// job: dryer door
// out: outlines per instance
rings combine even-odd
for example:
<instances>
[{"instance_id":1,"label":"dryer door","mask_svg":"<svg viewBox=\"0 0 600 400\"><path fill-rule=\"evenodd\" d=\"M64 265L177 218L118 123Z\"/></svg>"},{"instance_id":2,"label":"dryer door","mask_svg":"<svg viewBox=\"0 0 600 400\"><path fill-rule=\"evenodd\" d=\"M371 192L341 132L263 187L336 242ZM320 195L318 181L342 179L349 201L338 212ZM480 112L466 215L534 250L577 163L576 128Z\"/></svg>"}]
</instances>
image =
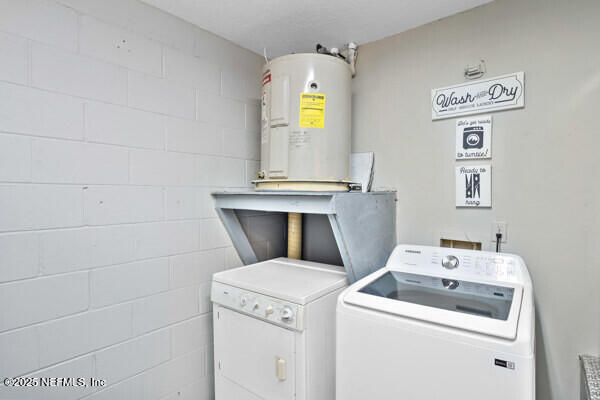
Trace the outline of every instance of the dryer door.
<instances>
[{"instance_id":1,"label":"dryer door","mask_svg":"<svg viewBox=\"0 0 600 400\"><path fill-rule=\"evenodd\" d=\"M224 378L219 383L225 385L235 384L261 398L276 400L291 400L295 398L295 333L291 331L220 306L215 306L214 313L214 327L215 373ZM232 392L216 386L216 399L222 399L221 394Z\"/></svg>"}]
</instances>

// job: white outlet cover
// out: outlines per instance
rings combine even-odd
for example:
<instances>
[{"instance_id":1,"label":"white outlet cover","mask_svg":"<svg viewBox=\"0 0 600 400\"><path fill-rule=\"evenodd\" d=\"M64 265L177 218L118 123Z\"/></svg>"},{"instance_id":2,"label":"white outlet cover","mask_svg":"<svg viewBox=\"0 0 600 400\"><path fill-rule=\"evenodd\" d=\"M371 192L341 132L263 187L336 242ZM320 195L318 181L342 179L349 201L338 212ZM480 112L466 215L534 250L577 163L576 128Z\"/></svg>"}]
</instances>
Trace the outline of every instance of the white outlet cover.
<instances>
[{"instance_id":1,"label":"white outlet cover","mask_svg":"<svg viewBox=\"0 0 600 400\"><path fill-rule=\"evenodd\" d=\"M501 234L502 233L501 243L506 243L508 234L507 233L507 224L506 222L498 221L493 221L492 224L491 240L492 242L496 242L496 234L499 230Z\"/></svg>"}]
</instances>

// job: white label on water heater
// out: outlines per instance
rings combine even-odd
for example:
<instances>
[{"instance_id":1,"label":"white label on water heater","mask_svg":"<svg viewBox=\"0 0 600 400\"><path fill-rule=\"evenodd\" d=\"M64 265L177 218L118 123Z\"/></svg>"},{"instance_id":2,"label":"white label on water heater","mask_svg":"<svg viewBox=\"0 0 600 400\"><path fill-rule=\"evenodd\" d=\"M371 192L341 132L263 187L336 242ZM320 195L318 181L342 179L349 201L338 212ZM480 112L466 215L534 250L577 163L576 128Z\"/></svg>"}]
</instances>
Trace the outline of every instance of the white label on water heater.
<instances>
[{"instance_id":1,"label":"white label on water heater","mask_svg":"<svg viewBox=\"0 0 600 400\"><path fill-rule=\"evenodd\" d=\"M261 143L264 144L268 142L269 136L269 102L270 88L270 84L264 84L263 86L261 100ZM270 73L269 75L269 83L270 81Z\"/></svg>"},{"instance_id":2,"label":"white label on water heater","mask_svg":"<svg viewBox=\"0 0 600 400\"><path fill-rule=\"evenodd\" d=\"M289 138L290 149L305 147L309 145L311 141L311 134L304 129L297 130L291 131Z\"/></svg>"},{"instance_id":3,"label":"white label on water heater","mask_svg":"<svg viewBox=\"0 0 600 400\"><path fill-rule=\"evenodd\" d=\"M270 117L271 127L284 126L289 124L289 89L290 81L289 76L280 76L272 78L270 98Z\"/></svg>"}]
</instances>

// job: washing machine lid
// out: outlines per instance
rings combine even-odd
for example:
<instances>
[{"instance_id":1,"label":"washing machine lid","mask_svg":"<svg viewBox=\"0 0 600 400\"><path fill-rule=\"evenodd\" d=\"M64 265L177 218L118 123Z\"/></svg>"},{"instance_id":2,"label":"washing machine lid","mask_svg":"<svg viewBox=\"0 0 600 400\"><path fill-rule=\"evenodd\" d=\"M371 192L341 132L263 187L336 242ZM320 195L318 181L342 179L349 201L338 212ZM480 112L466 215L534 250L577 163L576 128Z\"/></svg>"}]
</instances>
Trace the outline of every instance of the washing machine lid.
<instances>
[{"instance_id":1,"label":"washing machine lid","mask_svg":"<svg viewBox=\"0 0 600 400\"><path fill-rule=\"evenodd\" d=\"M284 258L283 257L213 274L213 281L218 282L257 293L302 305L309 303L324 295L341 288L347 286L347 277L343 267L300 260L295 260Z\"/></svg>"},{"instance_id":2,"label":"washing machine lid","mask_svg":"<svg viewBox=\"0 0 600 400\"><path fill-rule=\"evenodd\" d=\"M423 275L401 271L391 270L386 268L372 275L372 278L347 293L343 300L347 303L396 315L512 340L516 338L523 290L523 286L506 284L498 285L493 283L461 280L439 276Z\"/></svg>"}]
</instances>

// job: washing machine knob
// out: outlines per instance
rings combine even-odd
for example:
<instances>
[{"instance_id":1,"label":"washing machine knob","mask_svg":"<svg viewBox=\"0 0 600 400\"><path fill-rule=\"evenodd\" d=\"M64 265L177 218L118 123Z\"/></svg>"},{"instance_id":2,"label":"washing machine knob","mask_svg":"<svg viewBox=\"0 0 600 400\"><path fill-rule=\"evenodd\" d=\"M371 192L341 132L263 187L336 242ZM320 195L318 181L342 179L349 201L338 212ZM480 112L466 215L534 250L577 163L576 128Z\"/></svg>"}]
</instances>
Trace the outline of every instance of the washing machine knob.
<instances>
[{"instance_id":1,"label":"washing machine knob","mask_svg":"<svg viewBox=\"0 0 600 400\"><path fill-rule=\"evenodd\" d=\"M243 308L247 303L247 299L246 297L242 297L240 300L240 304Z\"/></svg>"},{"instance_id":2,"label":"washing machine knob","mask_svg":"<svg viewBox=\"0 0 600 400\"><path fill-rule=\"evenodd\" d=\"M285 322L289 322L292 320L293 314L293 310L288 306L284 306L281 311L281 320Z\"/></svg>"},{"instance_id":3,"label":"washing machine knob","mask_svg":"<svg viewBox=\"0 0 600 400\"><path fill-rule=\"evenodd\" d=\"M446 255L442 260L442 266L447 269L454 269L458 267L459 266L459 262L458 258L452 255Z\"/></svg>"},{"instance_id":4,"label":"washing machine knob","mask_svg":"<svg viewBox=\"0 0 600 400\"><path fill-rule=\"evenodd\" d=\"M268 305L265 309L265 315L267 316L273 313L274 311L274 309L272 305Z\"/></svg>"}]
</instances>

